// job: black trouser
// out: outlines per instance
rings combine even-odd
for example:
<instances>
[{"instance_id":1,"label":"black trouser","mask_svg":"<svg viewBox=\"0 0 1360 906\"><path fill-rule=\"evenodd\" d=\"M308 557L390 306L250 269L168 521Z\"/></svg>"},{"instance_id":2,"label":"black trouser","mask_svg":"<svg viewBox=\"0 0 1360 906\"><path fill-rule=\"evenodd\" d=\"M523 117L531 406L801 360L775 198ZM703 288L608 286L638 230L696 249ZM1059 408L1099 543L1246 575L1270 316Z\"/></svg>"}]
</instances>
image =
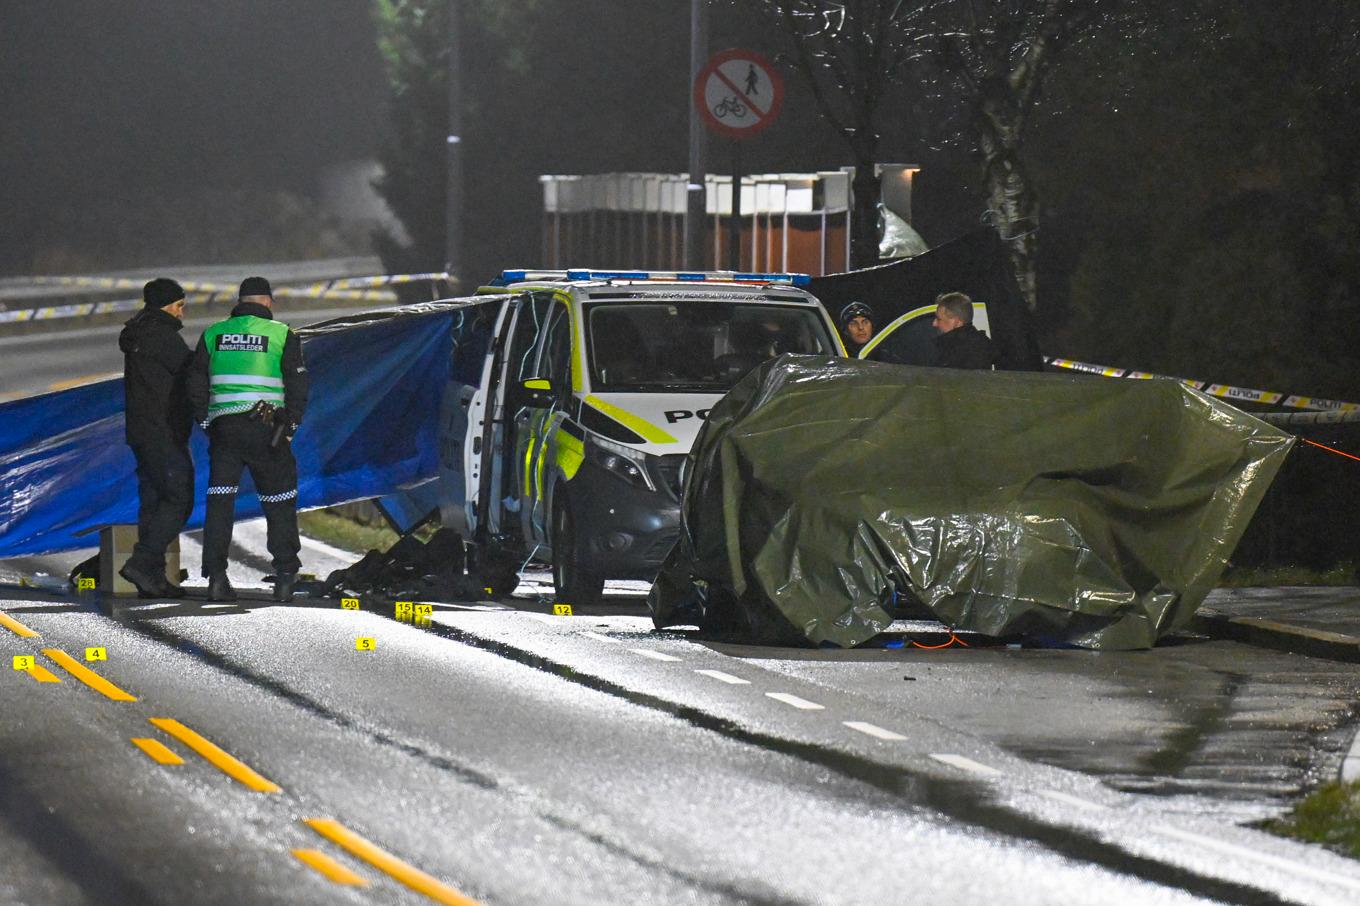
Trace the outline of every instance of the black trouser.
<instances>
[{"instance_id":1,"label":"black trouser","mask_svg":"<svg viewBox=\"0 0 1360 906\"><path fill-rule=\"evenodd\" d=\"M170 543L182 530L192 510L194 499L194 469L187 446L167 441L160 444L138 444L131 446L135 457L139 493L138 538L128 564L149 573L158 574L165 571L165 553Z\"/></svg>"},{"instance_id":2,"label":"black trouser","mask_svg":"<svg viewBox=\"0 0 1360 906\"><path fill-rule=\"evenodd\" d=\"M204 532L202 573L205 577L226 572L235 512L235 499L243 468L250 470L267 521L267 544L276 574L295 574L300 568L297 517L297 470L289 442L282 438L276 447L269 447L273 428L245 414L219 416L210 425L210 472Z\"/></svg>"}]
</instances>

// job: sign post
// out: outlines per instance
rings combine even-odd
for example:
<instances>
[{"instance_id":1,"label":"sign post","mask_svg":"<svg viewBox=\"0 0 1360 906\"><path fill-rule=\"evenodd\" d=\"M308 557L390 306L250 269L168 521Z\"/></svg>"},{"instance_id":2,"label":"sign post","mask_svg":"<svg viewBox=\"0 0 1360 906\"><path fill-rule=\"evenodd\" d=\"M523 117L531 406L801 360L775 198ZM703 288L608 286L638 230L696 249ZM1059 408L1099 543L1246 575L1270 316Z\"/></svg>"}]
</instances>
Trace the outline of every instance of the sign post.
<instances>
[{"instance_id":1,"label":"sign post","mask_svg":"<svg viewBox=\"0 0 1360 906\"><path fill-rule=\"evenodd\" d=\"M732 49L716 53L694 80L694 103L710 130L731 140L732 158L732 200L728 236L728 270L742 270L740 259L742 172L739 142L751 138L773 123L783 103L783 80L769 60L759 53L743 49ZM715 261L715 269L721 269Z\"/></svg>"}]
</instances>

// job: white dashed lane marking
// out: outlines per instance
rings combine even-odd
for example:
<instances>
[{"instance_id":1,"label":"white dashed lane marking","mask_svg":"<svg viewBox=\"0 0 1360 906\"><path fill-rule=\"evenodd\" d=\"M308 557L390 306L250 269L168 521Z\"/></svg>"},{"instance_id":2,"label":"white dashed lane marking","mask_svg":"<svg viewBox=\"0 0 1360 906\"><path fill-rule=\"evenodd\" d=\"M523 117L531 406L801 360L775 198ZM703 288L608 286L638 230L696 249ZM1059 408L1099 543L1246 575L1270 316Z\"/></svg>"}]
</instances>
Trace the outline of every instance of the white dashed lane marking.
<instances>
[{"instance_id":1,"label":"white dashed lane marking","mask_svg":"<svg viewBox=\"0 0 1360 906\"><path fill-rule=\"evenodd\" d=\"M615 644L621 644L620 640L608 637L604 635L589 631L584 631L580 635L599 641Z\"/></svg>"},{"instance_id":2,"label":"white dashed lane marking","mask_svg":"<svg viewBox=\"0 0 1360 906\"><path fill-rule=\"evenodd\" d=\"M731 685L749 685L750 681L717 670L701 669L696 669L696 673L712 678Z\"/></svg>"},{"instance_id":3,"label":"white dashed lane marking","mask_svg":"<svg viewBox=\"0 0 1360 906\"><path fill-rule=\"evenodd\" d=\"M647 649L631 648L632 652L658 661L669 662L679 662L681 658Z\"/></svg>"},{"instance_id":4,"label":"white dashed lane marking","mask_svg":"<svg viewBox=\"0 0 1360 906\"><path fill-rule=\"evenodd\" d=\"M766 696L795 708L802 710L824 710L824 706L807 700L791 694L775 692L765 692Z\"/></svg>"},{"instance_id":5,"label":"white dashed lane marking","mask_svg":"<svg viewBox=\"0 0 1360 906\"><path fill-rule=\"evenodd\" d=\"M1039 794L1047 798L1087 810L1103 810L1105 806L1064 792L1053 790L1040 790Z\"/></svg>"},{"instance_id":6,"label":"white dashed lane marking","mask_svg":"<svg viewBox=\"0 0 1360 906\"><path fill-rule=\"evenodd\" d=\"M844 726L878 739L889 741L898 741L907 739L904 735L882 728L870 723L859 721L844 721Z\"/></svg>"},{"instance_id":7,"label":"white dashed lane marking","mask_svg":"<svg viewBox=\"0 0 1360 906\"><path fill-rule=\"evenodd\" d=\"M936 754L932 753L930 757L940 762L962 770L985 776L994 776L999 775L1003 772L960 755L947 753Z\"/></svg>"}]
</instances>

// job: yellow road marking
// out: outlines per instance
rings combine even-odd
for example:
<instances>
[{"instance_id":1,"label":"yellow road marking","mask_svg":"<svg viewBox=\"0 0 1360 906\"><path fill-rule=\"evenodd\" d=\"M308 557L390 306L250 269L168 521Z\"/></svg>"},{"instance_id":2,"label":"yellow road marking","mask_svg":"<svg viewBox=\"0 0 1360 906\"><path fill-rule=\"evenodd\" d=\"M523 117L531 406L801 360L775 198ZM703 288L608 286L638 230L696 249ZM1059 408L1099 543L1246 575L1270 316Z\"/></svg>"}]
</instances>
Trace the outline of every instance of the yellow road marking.
<instances>
[{"instance_id":1,"label":"yellow road marking","mask_svg":"<svg viewBox=\"0 0 1360 906\"><path fill-rule=\"evenodd\" d=\"M354 855L414 890L445 906L481 906L478 902L395 857L333 819L312 818L303 822L320 834Z\"/></svg>"},{"instance_id":2,"label":"yellow road marking","mask_svg":"<svg viewBox=\"0 0 1360 906\"><path fill-rule=\"evenodd\" d=\"M293 849L291 854L305 864L336 884L363 887L369 886L369 881L321 851L313 849Z\"/></svg>"},{"instance_id":3,"label":"yellow road marking","mask_svg":"<svg viewBox=\"0 0 1360 906\"><path fill-rule=\"evenodd\" d=\"M0 625L5 627L20 637L31 638L40 638L40 634L4 613L0 611Z\"/></svg>"},{"instance_id":4,"label":"yellow road marking","mask_svg":"<svg viewBox=\"0 0 1360 906\"><path fill-rule=\"evenodd\" d=\"M153 738L130 738L132 742L148 756L158 763L164 765L176 765L184 763L182 758L159 741Z\"/></svg>"},{"instance_id":5,"label":"yellow road marking","mask_svg":"<svg viewBox=\"0 0 1360 906\"><path fill-rule=\"evenodd\" d=\"M36 664L25 672L29 673L33 678L39 682L46 683L61 683L60 678L41 665Z\"/></svg>"},{"instance_id":6,"label":"yellow road marking","mask_svg":"<svg viewBox=\"0 0 1360 906\"><path fill-rule=\"evenodd\" d=\"M224 773L251 789L256 791L273 793L282 792L281 787L261 775L207 739L176 720L167 718L148 718L150 723L176 738Z\"/></svg>"},{"instance_id":7,"label":"yellow road marking","mask_svg":"<svg viewBox=\"0 0 1360 906\"><path fill-rule=\"evenodd\" d=\"M60 649L44 648L42 652L86 685L115 701L136 702L137 698L126 692L83 665Z\"/></svg>"}]
</instances>

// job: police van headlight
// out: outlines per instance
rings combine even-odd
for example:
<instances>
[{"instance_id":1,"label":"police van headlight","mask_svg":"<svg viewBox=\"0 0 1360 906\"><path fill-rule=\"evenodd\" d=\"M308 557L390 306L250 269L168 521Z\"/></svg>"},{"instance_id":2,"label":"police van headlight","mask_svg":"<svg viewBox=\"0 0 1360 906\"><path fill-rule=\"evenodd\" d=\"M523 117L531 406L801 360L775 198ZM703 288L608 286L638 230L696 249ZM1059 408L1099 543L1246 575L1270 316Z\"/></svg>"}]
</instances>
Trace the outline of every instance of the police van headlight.
<instances>
[{"instance_id":1,"label":"police van headlight","mask_svg":"<svg viewBox=\"0 0 1360 906\"><path fill-rule=\"evenodd\" d=\"M646 462L646 454L623 445L614 443L592 435L586 443L587 456L595 464L633 485L653 491L656 489L648 473Z\"/></svg>"}]
</instances>

